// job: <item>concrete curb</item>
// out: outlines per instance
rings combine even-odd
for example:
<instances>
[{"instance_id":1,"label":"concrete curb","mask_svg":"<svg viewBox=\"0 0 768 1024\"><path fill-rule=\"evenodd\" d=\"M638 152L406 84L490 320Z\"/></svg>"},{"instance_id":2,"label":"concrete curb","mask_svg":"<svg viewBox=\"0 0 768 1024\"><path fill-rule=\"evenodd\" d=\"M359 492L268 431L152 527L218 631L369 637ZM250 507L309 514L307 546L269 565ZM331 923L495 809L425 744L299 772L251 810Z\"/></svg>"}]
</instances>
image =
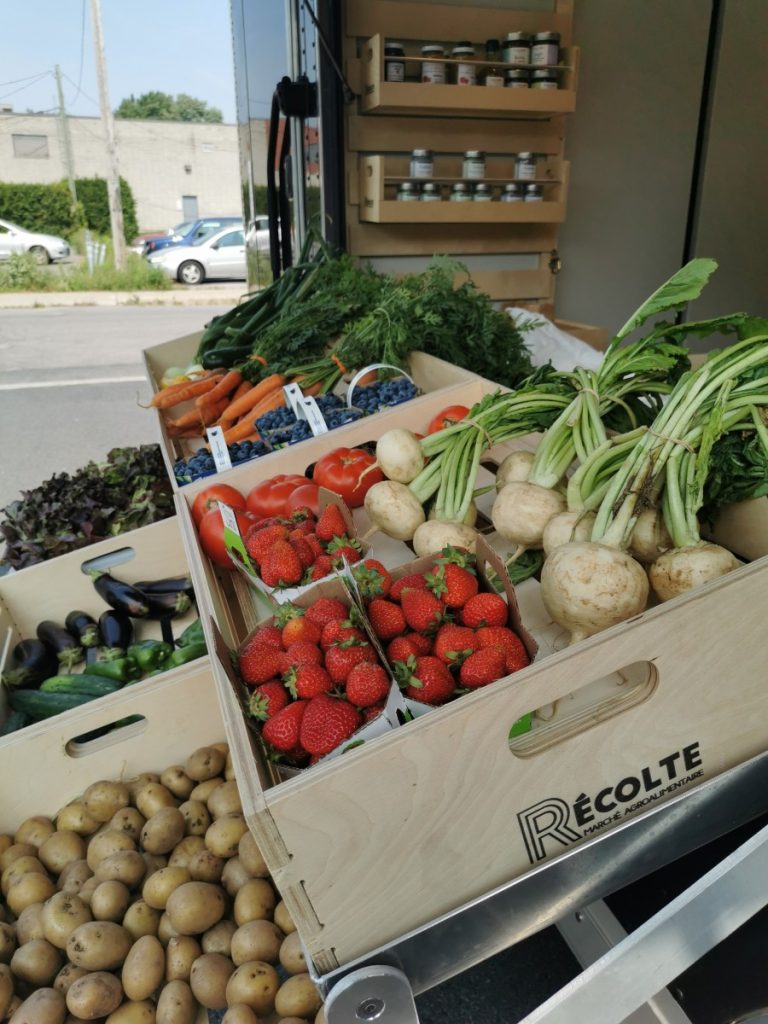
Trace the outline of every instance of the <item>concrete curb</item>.
<instances>
[{"instance_id":1,"label":"concrete curb","mask_svg":"<svg viewBox=\"0 0 768 1024\"><path fill-rule=\"evenodd\" d=\"M166 291L111 292L101 291L61 292L10 292L0 293L0 309L53 307L98 306L114 307L143 305L166 306L198 306L236 304L246 292L247 287L244 282L241 286L204 286L194 289L174 289Z\"/></svg>"}]
</instances>

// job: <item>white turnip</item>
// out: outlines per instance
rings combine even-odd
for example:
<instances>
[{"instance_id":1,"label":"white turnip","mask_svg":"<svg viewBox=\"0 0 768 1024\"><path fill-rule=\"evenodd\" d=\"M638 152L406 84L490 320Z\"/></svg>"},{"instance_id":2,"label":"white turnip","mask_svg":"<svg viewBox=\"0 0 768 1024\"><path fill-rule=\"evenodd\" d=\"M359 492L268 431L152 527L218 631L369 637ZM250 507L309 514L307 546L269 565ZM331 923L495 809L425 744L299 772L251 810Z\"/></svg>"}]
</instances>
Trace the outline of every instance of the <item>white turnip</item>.
<instances>
[{"instance_id":1,"label":"white turnip","mask_svg":"<svg viewBox=\"0 0 768 1024\"><path fill-rule=\"evenodd\" d=\"M499 491L506 483L526 481L535 457L533 452L522 450L515 450L505 457L498 467L496 474L496 487Z\"/></svg>"},{"instance_id":2,"label":"white turnip","mask_svg":"<svg viewBox=\"0 0 768 1024\"><path fill-rule=\"evenodd\" d=\"M478 511L475 502L471 501L466 514L463 520L463 524L470 527L475 525L477 518ZM436 504L429 511L428 520L434 520L438 519Z\"/></svg>"},{"instance_id":3,"label":"white turnip","mask_svg":"<svg viewBox=\"0 0 768 1024\"><path fill-rule=\"evenodd\" d=\"M516 556L528 548L542 548L544 529L551 518L565 511L566 503L562 494L550 489L526 482L517 481L506 484L499 492L493 504L491 516L494 527L503 538L514 543L517 549Z\"/></svg>"},{"instance_id":4,"label":"white turnip","mask_svg":"<svg viewBox=\"0 0 768 1024\"><path fill-rule=\"evenodd\" d=\"M737 568L740 563L731 552L719 545L702 541L682 548L675 548L659 556L650 567L649 574L651 585L656 595L663 601L669 600L730 572Z\"/></svg>"},{"instance_id":5,"label":"white turnip","mask_svg":"<svg viewBox=\"0 0 768 1024\"><path fill-rule=\"evenodd\" d=\"M425 522L425 515L422 505L405 484L389 480L375 483L366 493L364 507L374 529L378 529L395 539L404 540L411 540L418 526Z\"/></svg>"},{"instance_id":6,"label":"white turnip","mask_svg":"<svg viewBox=\"0 0 768 1024\"><path fill-rule=\"evenodd\" d=\"M415 552L419 557L440 552L447 546L462 548L475 552L478 534L472 527L459 523L436 520L430 520L418 526L413 535L412 541Z\"/></svg>"},{"instance_id":7,"label":"white turnip","mask_svg":"<svg viewBox=\"0 0 768 1024\"><path fill-rule=\"evenodd\" d=\"M555 548L572 541L585 541L591 539L593 525L596 517L594 513L577 510L560 513L552 517L547 524L543 532L543 547L546 557L550 555Z\"/></svg>"},{"instance_id":8,"label":"white turnip","mask_svg":"<svg viewBox=\"0 0 768 1024\"><path fill-rule=\"evenodd\" d=\"M402 483L409 483L419 475L425 464L425 458L420 444L414 433L403 428L394 428L384 433L378 441L376 447L377 464L388 479Z\"/></svg>"},{"instance_id":9,"label":"white turnip","mask_svg":"<svg viewBox=\"0 0 768 1024\"><path fill-rule=\"evenodd\" d=\"M673 547L673 541L667 529L662 516L656 509L645 509L638 517L632 532L628 550L637 560L645 565L650 565L661 555Z\"/></svg>"}]
</instances>

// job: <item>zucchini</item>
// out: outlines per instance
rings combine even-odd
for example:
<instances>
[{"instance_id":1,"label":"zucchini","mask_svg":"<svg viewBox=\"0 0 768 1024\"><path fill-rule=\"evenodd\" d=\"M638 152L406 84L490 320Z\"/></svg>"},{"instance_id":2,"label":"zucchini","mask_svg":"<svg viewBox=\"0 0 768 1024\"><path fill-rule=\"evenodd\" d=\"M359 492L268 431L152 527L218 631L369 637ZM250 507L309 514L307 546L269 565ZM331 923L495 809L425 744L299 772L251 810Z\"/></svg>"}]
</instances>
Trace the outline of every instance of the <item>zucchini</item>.
<instances>
[{"instance_id":1,"label":"zucchini","mask_svg":"<svg viewBox=\"0 0 768 1024\"><path fill-rule=\"evenodd\" d=\"M122 684L112 679L99 675L82 673L84 674L60 675L49 678L40 686L40 692L47 693L63 693L82 694L93 697L103 696L114 692L120 688Z\"/></svg>"},{"instance_id":2,"label":"zucchini","mask_svg":"<svg viewBox=\"0 0 768 1024\"><path fill-rule=\"evenodd\" d=\"M29 716L23 712L14 710L10 712L0 729L0 735L4 736L24 728L30 721Z\"/></svg>"},{"instance_id":3,"label":"zucchini","mask_svg":"<svg viewBox=\"0 0 768 1024\"><path fill-rule=\"evenodd\" d=\"M15 711L19 711L27 715L34 720L44 719L77 707L95 698L87 694L77 693L50 693L33 690L14 690L9 693L8 697L11 708Z\"/></svg>"}]
</instances>

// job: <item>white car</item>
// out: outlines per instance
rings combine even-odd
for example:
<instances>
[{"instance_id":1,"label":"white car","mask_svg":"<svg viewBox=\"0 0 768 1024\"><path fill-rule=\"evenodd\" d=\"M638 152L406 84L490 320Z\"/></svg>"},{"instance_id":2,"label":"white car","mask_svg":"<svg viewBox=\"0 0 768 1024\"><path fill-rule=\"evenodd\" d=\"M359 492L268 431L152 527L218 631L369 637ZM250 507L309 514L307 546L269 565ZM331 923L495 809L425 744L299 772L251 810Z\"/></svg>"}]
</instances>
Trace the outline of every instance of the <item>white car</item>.
<instances>
[{"instance_id":1,"label":"white car","mask_svg":"<svg viewBox=\"0 0 768 1024\"><path fill-rule=\"evenodd\" d=\"M187 285L198 285L209 279L229 279L246 280L247 276L244 230L242 226L232 228L231 225L208 237L203 238L191 245L170 247L148 256L149 263L164 270L172 278Z\"/></svg>"},{"instance_id":2,"label":"white car","mask_svg":"<svg viewBox=\"0 0 768 1024\"><path fill-rule=\"evenodd\" d=\"M260 251L269 251L270 247L269 218L265 215L257 215L251 222L248 229L247 238L247 244L250 249L254 248Z\"/></svg>"},{"instance_id":3,"label":"white car","mask_svg":"<svg viewBox=\"0 0 768 1024\"><path fill-rule=\"evenodd\" d=\"M41 266L53 261L67 258L70 254L70 246L65 240L57 236L29 231L11 222L0 219L0 260L8 260L13 253L30 253Z\"/></svg>"}]
</instances>

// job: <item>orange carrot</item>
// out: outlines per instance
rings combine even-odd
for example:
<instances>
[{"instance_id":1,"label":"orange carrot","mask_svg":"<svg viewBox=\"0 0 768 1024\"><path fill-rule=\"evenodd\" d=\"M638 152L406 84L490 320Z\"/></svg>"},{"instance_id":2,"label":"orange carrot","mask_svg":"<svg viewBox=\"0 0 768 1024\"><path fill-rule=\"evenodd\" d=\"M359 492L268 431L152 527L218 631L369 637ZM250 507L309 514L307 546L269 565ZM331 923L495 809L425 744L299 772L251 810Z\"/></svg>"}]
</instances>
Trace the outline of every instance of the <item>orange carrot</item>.
<instances>
[{"instance_id":1,"label":"orange carrot","mask_svg":"<svg viewBox=\"0 0 768 1024\"><path fill-rule=\"evenodd\" d=\"M255 432L252 418L249 416L238 423L224 433L224 441L228 445L245 439Z\"/></svg>"},{"instance_id":2,"label":"orange carrot","mask_svg":"<svg viewBox=\"0 0 768 1024\"><path fill-rule=\"evenodd\" d=\"M236 400L249 391L253 388L253 384L249 381L243 381L237 388L234 392L232 396L232 401Z\"/></svg>"},{"instance_id":3,"label":"orange carrot","mask_svg":"<svg viewBox=\"0 0 768 1024\"><path fill-rule=\"evenodd\" d=\"M155 408L165 409L205 394L213 389L222 378L222 375L214 375L205 379L170 387L154 395L151 403Z\"/></svg>"},{"instance_id":4,"label":"orange carrot","mask_svg":"<svg viewBox=\"0 0 768 1024\"><path fill-rule=\"evenodd\" d=\"M196 399L196 404L200 406L215 402L220 402L220 400L230 395L230 393L236 390L242 382L242 375L237 369L232 369L225 374L212 390Z\"/></svg>"},{"instance_id":5,"label":"orange carrot","mask_svg":"<svg viewBox=\"0 0 768 1024\"><path fill-rule=\"evenodd\" d=\"M225 396L216 403L202 407L196 406L177 419L168 421L168 427L176 430L198 426L202 429L214 423L225 409L229 399Z\"/></svg>"},{"instance_id":6,"label":"orange carrot","mask_svg":"<svg viewBox=\"0 0 768 1024\"><path fill-rule=\"evenodd\" d=\"M232 402L225 411L224 416L229 419L239 418L251 410L268 394L287 383L287 378L280 374L272 374L239 398Z\"/></svg>"},{"instance_id":7,"label":"orange carrot","mask_svg":"<svg viewBox=\"0 0 768 1024\"><path fill-rule=\"evenodd\" d=\"M302 388L302 392L304 396L316 396L321 393L322 387L322 382L317 382L305 388Z\"/></svg>"}]
</instances>

